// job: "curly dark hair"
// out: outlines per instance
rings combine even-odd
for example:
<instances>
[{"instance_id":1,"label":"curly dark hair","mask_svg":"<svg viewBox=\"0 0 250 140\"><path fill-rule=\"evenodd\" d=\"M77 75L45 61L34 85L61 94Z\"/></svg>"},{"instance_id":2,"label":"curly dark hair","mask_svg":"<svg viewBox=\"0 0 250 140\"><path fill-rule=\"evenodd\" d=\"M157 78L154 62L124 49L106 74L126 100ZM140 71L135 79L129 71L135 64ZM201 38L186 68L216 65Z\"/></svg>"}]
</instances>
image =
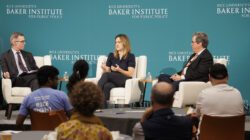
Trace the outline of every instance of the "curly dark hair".
<instances>
[{"instance_id":1,"label":"curly dark hair","mask_svg":"<svg viewBox=\"0 0 250 140\"><path fill-rule=\"evenodd\" d=\"M92 116L95 110L99 108L101 103L102 103L104 96L101 89L98 86L91 82L87 82L81 81L75 84L70 92L69 97L70 101L76 112L79 112L81 115L86 116Z\"/></svg>"},{"instance_id":2,"label":"curly dark hair","mask_svg":"<svg viewBox=\"0 0 250 140\"><path fill-rule=\"evenodd\" d=\"M52 66L44 65L46 66L42 66L41 69L40 67L37 73L37 76L40 87L41 86L45 85L48 81L48 78L54 79L57 75L58 77L59 72L57 68L53 66Z\"/></svg>"},{"instance_id":3,"label":"curly dark hair","mask_svg":"<svg viewBox=\"0 0 250 140\"><path fill-rule=\"evenodd\" d=\"M88 63L84 60L80 60L76 61L73 67L73 72L71 76L69 78L69 83L68 81L67 86L68 92L70 92L74 85L75 84L79 81L80 81L86 78L88 74L89 67Z\"/></svg>"}]
</instances>

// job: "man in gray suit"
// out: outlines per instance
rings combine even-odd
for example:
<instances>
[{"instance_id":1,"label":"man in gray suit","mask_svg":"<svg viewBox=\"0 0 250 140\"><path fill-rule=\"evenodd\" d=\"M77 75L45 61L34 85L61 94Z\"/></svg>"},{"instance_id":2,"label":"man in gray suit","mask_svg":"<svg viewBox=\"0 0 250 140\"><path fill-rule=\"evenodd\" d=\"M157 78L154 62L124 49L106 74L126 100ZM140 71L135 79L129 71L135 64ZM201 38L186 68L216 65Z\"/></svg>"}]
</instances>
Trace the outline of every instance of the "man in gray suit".
<instances>
[{"instance_id":1,"label":"man in gray suit","mask_svg":"<svg viewBox=\"0 0 250 140\"><path fill-rule=\"evenodd\" d=\"M35 71L39 70L34 59L31 53L23 50L25 46L25 39L23 34L18 32L16 32L11 35L10 40L10 41L12 48L1 55L1 66L4 78L10 78L12 82L12 86L15 87L31 87L32 92L33 91L39 88L39 86Z\"/></svg>"}]
</instances>

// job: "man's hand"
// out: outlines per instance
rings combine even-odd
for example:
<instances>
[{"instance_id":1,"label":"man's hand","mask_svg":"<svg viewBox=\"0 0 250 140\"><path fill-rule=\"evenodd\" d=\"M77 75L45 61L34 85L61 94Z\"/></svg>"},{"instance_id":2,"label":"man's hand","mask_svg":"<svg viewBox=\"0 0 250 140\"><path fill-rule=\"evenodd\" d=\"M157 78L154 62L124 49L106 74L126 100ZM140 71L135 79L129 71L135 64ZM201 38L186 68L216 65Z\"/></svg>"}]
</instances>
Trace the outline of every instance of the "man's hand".
<instances>
[{"instance_id":1,"label":"man's hand","mask_svg":"<svg viewBox=\"0 0 250 140\"><path fill-rule=\"evenodd\" d=\"M4 72L3 74L4 78L10 78L10 76L9 72Z\"/></svg>"},{"instance_id":2,"label":"man's hand","mask_svg":"<svg viewBox=\"0 0 250 140\"><path fill-rule=\"evenodd\" d=\"M150 107L146 109L140 121L142 122L146 120L153 112L153 108L151 107Z\"/></svg>"},{"instance_id":3,"label":"man's hand","mask_svg":"<svg viewBox=\"0 0 250 140\"><path fill-rule=\"evenodd\" d=\"M175 74L171 76L170 79L172 79L174 81L180 81L181 80L181 76L177 74Z\"/></svg>"},{"instance_id":4,"label":"man's hand","mask_svg":"<svg viewBox=\"0 0 250 140\"><path fill-rule=\"evenodd\" d=\"M198 118L199 120L199 117L196 112L192 112L192 113L185 115L191 118Z\"/></svg>"}]
</instances>

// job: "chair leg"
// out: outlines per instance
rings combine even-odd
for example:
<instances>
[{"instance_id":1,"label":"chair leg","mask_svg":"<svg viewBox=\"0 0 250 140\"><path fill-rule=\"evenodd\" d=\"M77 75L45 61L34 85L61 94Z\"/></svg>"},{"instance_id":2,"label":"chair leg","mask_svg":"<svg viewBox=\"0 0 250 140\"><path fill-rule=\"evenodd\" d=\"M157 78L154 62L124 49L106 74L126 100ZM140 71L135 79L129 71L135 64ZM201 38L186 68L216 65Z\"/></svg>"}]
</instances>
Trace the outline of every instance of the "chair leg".
<instances>
[{"instance_id":1,"label":"chair leg","mask_svg":"<svg viewBox=\"0 0 250 140\"><path fill-rule=\"evenodd\" d=\"M12 108L13 104L9 104L8 108L7 119L9 120L11 118L12 112Z\"/></svg>"},{"instance_id":2,"label":"chair leg","mask_svg":"<svg viewBox=\"0 0 250 140\"><path fill-rule=\"evenodd\" d=\"M140 102L136 102L135 105L135 107L141 107L141 106Z\"/></svg>"},{"instance_id":3,"label":"chair leg","mask_svg":"<svg viewBox=\"0 0 250 140\"><path fill-rule=\"evenodd\" d=\"M8 108L9 104L7 104L7 108L5 110L5 117L7 117L8 113Z\"/></svg>"}]
</instances>

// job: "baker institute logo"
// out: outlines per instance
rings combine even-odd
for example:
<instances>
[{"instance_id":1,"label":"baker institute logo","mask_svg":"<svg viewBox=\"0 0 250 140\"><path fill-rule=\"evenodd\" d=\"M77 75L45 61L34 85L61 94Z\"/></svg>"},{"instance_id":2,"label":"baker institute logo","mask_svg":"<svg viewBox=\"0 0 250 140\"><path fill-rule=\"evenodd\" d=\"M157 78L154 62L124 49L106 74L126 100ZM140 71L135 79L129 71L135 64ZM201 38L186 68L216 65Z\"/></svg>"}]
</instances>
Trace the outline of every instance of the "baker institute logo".
<instances>
[{"instance_id":1,"label":"baker institute logo","mask_svg":"<svg viewBox=\"0 0 250 140\"><path fill-rule=\"evenodd\" d=\"M126 5L118 4L112 4L108 6L108 15L111 16L128 16L132 18L133 19L167 19L168 17L168 9L166 8L143 8L141 5L137 4L133 5L125 4Z\"/></svg>"},{"instance_id":2,"label":"baker institute logo","mask_svg":"<svg viewBox=\"0 0 250 140\"><path fill-rule=\"evenodd\" d=\"M250 3L221 3L217 4L217 15L238 15L242 17L243 18L250 18Z\"/></svg>"},{"instance_id":3,"label":"baker institute logo","mask_svg":"<svg viewBox=\"0 0 250 140\"><path fill-rule=\"evenodd\" d=\"M76 61L80 59L83 59L87 61L89 65L90 64L96 64L99 56L101 55L91 54L83 54L79 52L81 51L75 50L49 50L49 53L53 61L70 61L72 64Z\"/></svg>"},{"instance_id":4,"label":"baker institute logo","mask_svg":"<svg viewBox=\"0 0 250 140\"><path fill-rule=\"evenodd\" d=\"M27 16L28 18L35 19L62 19L63 17L63 9L59 8L40 8L36 6L38 5L29 5L23 4L25 5L6 5L6 14L9 15Z\"/></svg>"},{"instance_id":5,"label":"baker institute logo","mask_svg":"<svg viewBox=\"0 0 250 140\"><path fill-rule=\"evenodd\" d=\"M182 62L187 62L190 57L193 53L194 52L188 51L169 51L168 54L169 54L168 57L169 62L179 62L184 63ZM213 55L214 59L220 59L222 58L227 60L227 65L231 64L230 63L230 55L214 55L214 57Z\"/></svg>"}]
</instances>

